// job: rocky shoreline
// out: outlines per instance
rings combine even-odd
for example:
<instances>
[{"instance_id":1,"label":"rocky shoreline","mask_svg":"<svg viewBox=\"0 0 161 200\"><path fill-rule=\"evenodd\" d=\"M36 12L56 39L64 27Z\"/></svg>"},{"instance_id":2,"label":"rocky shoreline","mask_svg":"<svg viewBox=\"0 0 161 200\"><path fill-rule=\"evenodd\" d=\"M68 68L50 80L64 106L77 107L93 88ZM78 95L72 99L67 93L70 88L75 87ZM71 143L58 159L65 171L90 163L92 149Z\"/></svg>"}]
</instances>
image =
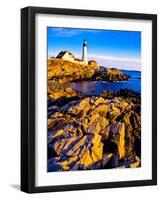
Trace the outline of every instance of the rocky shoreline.
<instances>
[{"instance_id":1,"label":"rocky shoreline","mask_svg":"<svg viewBox=\"0 0 161 200\"><path fill-rule=\"evenodd\" d=\"M101 67L96 64L86 65L75 63L74 63L60 59L49 59L48 62L48 81L52 82L53 83L63 83L81 81L85 80L98 81L109 81L107 82L123 81L127 80L131 77L130 76L125 74L119 70L115 68L109 68Z\"/></svg>"},{"instance_id":2,"label":"rocky shoreline","mask_svg":"<svg viewBox=\"0 0 161 200\"><path fill-rule=\"evenodd\" d=\"M83 70L81 71L82 66L73 69L73 65L69 71L69 65L63 72L61 63L56 65L58 70L53 71L53 63L50 62L48 74L48 172L57 171L62 171L100 169L123 168L135 168L141 166L141 98L139 94L127 89L122 89L118 92L108 91L104 91L98 96L87 96L76 91L67 85L66 87L61 87L61 83L65 83L74 81L73 77L76 79L84 77ZM116 69L112 69L112 71L96 66L90 66L90 73L86 74L86 77L93 77L93 80L107 80L111 81L128 79L128 76ZM72 79L66 79L62 80L63 73L72 75ZM57 87L52 87L53 82ZM53 79L56 75L57 79ZM110 75L107 76L108 72Z\"/></svg>"},{"instance_id":3,"label":"rocky shoreline","mask_svg":"<svg viewBox=\"0 0 161 200\"><path fill-rule=\"evenodd\" d=\"M109 91L105 91L102 95L103 97L91 96L93 97L79 97L79 95L71 89L68 88L64 93L69 92L70 89L71 98L69 102L64 101L64 103L58 104L53 103L48 109L48 171L63 171L72 170L116 168L139 167L141 163L140 161L141 157L140 149L141 133L140 96L129 90L122 90L115 94L111 92L112 96L107 98ZM60 91L61 95L62 91Z\"/></svg>"}]
</instances>

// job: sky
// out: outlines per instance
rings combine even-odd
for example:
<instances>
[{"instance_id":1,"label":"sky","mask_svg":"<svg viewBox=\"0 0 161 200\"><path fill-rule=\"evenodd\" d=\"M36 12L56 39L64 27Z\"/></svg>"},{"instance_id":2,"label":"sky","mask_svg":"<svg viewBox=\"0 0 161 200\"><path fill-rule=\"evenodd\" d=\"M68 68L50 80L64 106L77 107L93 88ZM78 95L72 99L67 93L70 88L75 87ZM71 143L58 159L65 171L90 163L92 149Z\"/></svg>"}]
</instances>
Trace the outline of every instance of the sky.
<instances>
[{"instance_id":1,"label":"sky","mask_svg":"<svg viewBox=\"0 0 161 200\"><path fill-rule=\"evenodd\" d=\"M141 32L128 31L114 30L102 30L88 29L66 28L60 28L48 27L47 32L48 30L48 57L56 57L60 51L66 50L71 52L74 56L81 59L82 55L82 48L83 40L86 39L87 43L88 60L96 60L99 65L107 67L115 67L121 69L136 70L141 71Z\"/></svg>"}]
</instances>

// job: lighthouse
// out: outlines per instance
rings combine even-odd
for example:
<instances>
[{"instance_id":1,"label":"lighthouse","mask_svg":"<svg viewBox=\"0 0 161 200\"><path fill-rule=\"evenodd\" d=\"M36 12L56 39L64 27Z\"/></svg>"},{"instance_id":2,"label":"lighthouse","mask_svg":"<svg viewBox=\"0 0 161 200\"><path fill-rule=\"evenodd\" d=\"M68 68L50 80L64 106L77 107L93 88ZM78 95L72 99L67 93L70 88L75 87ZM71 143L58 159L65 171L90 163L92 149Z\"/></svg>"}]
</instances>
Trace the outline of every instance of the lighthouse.
<instances>
[{"instance_id":1,"label":"lighthouse","mask_svg":"<svg viewBox=\"0 0 161 200\"><path fill-rule=\"evenodd\" d=\"M82 59L84 63L84 64L88 64L87 57L87 41L85 39L83 42L83 46Z\"/></svg>"}]
</instances>

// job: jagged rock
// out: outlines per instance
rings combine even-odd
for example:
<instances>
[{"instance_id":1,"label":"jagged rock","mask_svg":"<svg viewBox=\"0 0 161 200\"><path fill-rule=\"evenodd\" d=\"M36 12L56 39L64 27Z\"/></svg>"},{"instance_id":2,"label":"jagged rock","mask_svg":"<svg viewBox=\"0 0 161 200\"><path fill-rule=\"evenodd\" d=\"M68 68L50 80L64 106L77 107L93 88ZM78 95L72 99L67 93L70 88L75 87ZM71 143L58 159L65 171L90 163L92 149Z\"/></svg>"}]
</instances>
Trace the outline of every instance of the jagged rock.
<instances>
[{"instance_id":1,"label":"jagged rock","mask_svg":"<svg viewBox=\"0 0 161 200\"><path fill-rule=\"evenodd\" d=\"M78 96L78 93L76 91L69 87L65 88L56 88L52 90L49 86L48 88L48 96L51 101L55 101L63 97L69 98Z\"/></svg>"},{"instance_id":2,"label":"jagged rock","mask_svg":"<svg viewBox=\"0 0 161 200\"><path fill-rule=\"evenodd\" d=\"M82 136L68 138L61 140L56 141L52 146L56 154L56 157L49 160L48 163L48 170L51 171L59 171L57 170L63 171L70 170L83 169L87 169L92 167L92 165L97 165L98 161L102 160L102 165L109 160L111 156L110 157L111 154L105 157L105 155L103 158L103 144L101 141L101 136L97 135L86 135L81 137Z\"/></svg>"},{"instance_id":3,"label":"jagged rock","mask_svg":"<svg viewBox=\"0 0 161 200\"><path fill-rule=\"evenodd\" d=\"M90 108L90 99L88 98L86 98L82 100L76 102L76 105L74 104L69 107L67 107L66 112L70 114L76 116L74 115L78 116L77 115L85 116L89 110Z\"/></svg>"},{"instance_id":4,"label":"jagged rock","mask_svg":"<svg viewBox=\"0 0 161 200\"><path fill-rule=\"evenodd\" d=\"M131 100L135 101L137 101L133 103L140 103L140 94L136 92L133 91L133 90L126 88L125 89L121 89L117 92L105 90L99 95L104 98L113 99L114 97L118 97L131 98ZM133 98L135 99L132 99Z\"/></svg>"},{"instance_id":5,"label":"jagged rock","mask_svg":"<svg viewBox=\"0 0 161 200\"><path fill-rule=\"evenodd\" d=\"M128 80L130 77L119 70L115 68L110 68L102 67L101 65L100 69L95 72L94 77L91 77L95 80L110 81L110 82L119 81Z\"/></svg>"},{"instance_id":6,"label":"jagged rock","mask_svg":"<svg viewBox=\"0 0 161 200\"><path fill-rule=\"evenodd\" d=\"M104 154L101 160L98 161L87 168L88 169L93 169L91 170L96 169L102 169L106 167L111 159L113 155L114 154L110 153L108 154Z\"/></svg>"},{"instance_id":7,"label":"jagged rock","mask_svg":"<svg viewBox=\"0 0 161 200\"><path fill-rule=\"evenodd\" d=\"M118 148L118 151L119 159L123 158L125 154L125 124L120 122L119 122L115 124L111 124L110 127L110 141L116 143Z\"/></svg>"},{"instance_id":8,"label":"jagged rock","mask_svg":"<svg viewBox=\"0 0 161 200\"><path fill-rule=\"evenodd\" d=\"M131 160L125 160L123 163L119 164L117 168L135 168L140 167L141 161L139 157L135 156L134 158L131 158Z\"/></svg>"},{"instance_id":9,"label":"jagged rock","mask_svg":"<svg viewBox=\"0 0 161 200\"><path fill-rule=\"evenodd\" d=\"M59 171L88 169L111 168L138 167L142 164L140 159L141 153L141 117L140 110L135 108L140 107L140 101L134 99L139 98L132 96L128 97L118 96L116 95L111 99L100 97L86 97L66 103L63 107L54 106L50 106L48 110L48 171Z\"/></svg>"}]
</instances>

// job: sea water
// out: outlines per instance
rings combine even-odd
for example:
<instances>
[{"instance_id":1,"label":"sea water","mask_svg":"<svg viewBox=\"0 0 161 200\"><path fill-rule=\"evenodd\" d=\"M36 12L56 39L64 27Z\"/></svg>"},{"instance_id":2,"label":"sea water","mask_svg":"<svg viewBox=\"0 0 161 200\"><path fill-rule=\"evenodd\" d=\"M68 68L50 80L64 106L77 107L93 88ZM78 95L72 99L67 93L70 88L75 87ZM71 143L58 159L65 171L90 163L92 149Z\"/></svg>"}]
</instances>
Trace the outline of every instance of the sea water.
<instances>
[{"instance_id":1,"label":"sea water","mask_svg":"<svg viewBox=\"0 0 161 200\"><path fill-rule=\"evenodd\" d=\"M100 95L104 90L119 91L120 89L124 89L127 88L132 90L138 93L141 93L141 72L139 71L134 71L124 70L120 70L122 71L126 74L131 76L132 77L128 79L130 80L124 81L111 82L101 81L88 81L72 82L71 85L72 88L77 91L82 92L87 95Z\"/></svg>"}]
</instances>

